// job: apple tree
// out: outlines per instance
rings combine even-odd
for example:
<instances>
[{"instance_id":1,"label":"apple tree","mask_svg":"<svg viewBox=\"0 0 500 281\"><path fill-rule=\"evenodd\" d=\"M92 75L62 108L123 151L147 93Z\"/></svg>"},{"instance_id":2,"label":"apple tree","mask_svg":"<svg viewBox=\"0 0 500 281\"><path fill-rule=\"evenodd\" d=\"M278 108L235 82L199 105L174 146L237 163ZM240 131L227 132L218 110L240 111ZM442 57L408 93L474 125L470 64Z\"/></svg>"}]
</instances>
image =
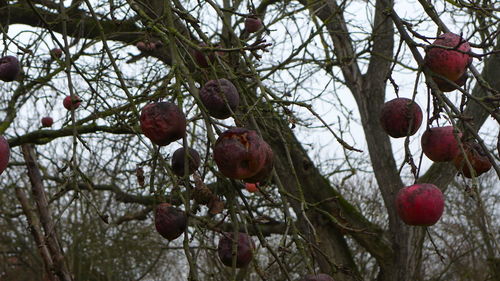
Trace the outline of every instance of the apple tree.
<instances>
[{"instance_id":1,"label":"apple tree","mask_svg":"<svg viewBox=\"0 0 500 281\"><path fill-rule=\"evenodd\" d=\"M500 280L499 191L500 41L498 7L490 1L419 1L401 3L388 0L360 1L245 1L117 0L99 1L6 0L0 3L2 38L0 117L0 280L258 280Z\"/></svg>"}]
</instances>

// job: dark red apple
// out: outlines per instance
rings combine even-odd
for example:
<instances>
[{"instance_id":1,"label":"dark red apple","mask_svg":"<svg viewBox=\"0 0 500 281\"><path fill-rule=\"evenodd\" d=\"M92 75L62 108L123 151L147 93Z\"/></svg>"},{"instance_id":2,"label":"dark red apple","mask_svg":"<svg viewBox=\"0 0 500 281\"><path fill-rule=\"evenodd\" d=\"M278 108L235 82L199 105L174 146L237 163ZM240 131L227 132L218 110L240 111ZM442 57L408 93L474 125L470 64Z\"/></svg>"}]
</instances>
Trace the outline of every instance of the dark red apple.
<instances>
[{"instance_id":1,"label":"dark red apple","mask_svg":"<svg viewBox=\"0 0 500 281\"><path fill-rule=\"evenodd\" d=\"M63 101L63 106L68 110L73 110L79 107L82 101L79 97L75 95L73 98L70 96L66 96Z\"/></svg>"},{"instance_id":2,"label":"dark red apple","mask_svg":"<svg viewBox=\"0 0 500 281\"><path fill-rule=\"evenodd\" d=\"M213 155L220 172L227 177L235 179L247 179L253 177L262 170L266 163L267 153L267 144L255 131L242 128L232 128L222 133L215 143Z\"/></svg>"},{"instance_id":3,"label":"dark red apple","mask_svg":"<svg viewBox=\"0 0 500 281\"><path fill-rule=\"evenodd\" d=\"M158 233L165 238L171 241L179 237L185 230L187 226L187 218L185 212L172 206L171 204L165 203L161 203L156 207L154 219L155 221L155 226Z\"/></svg>"},{"instance_id":4,"label":"dark red apple","mask_svg":"<svg viewBox=\"0 0 500 281\"><path fill-rule=\"evenodd\" d=\"M158 44L153 42L146 42L140 41L136 43L136 46L140 51L145 52L149 52L155 50Z\"/></svg>"},{"instance_id":5,"label":"dark red apple","mask_svg":"<svg viewBox=\"0 0 500 281\"><path fill-rule=\"evenodd\" d=\"M41 119L42 127L51 127L53 124L53 118L51 117L44 117Z\"/></svg>"},{"instance_id":6,"label":"dark red apple","mask_svg":"<svg viewBox=\"0 0 500 281\"><path fill-rule=\"evenodd\" d=\"M2 136L0 134L0 176L6 168L8 164L10 156L10 147L7 140Z\"/></svg>"},{"instance_id":7,"label":"dark red apple","mask_svg":"<svg viewBox=\"0 0 500 281\"><path fill-rule=\"evenodd\" d=\"M184 113L175 104L168 102L156 102L145 106L142 110L140 118L140 123L141 129L145 136L149 138L154 143L161 146L167 145L176 140L183 138L186 133L186 119Z\"/></svg>"},{"instance_id":8,"label":"dark red apple","mask_svg":"<svg viewBox=\"0 0 500 281\"><path fill-rule=\"evenodd\" d=\"M58 48L53 48L55 49L50 50L50 54L52 58L56 59L60 59L61 58L63 53L62 49Z\"/></svg>"},{"instance_id":9,"label":"dark red apple","mask_svg":"<svg viewBox=\"0 0 500 281\"><path fill-rule=\"evenodd\" d=\"M402 188L398 193L396 197L396 208L399 216L407 225L424 226L430 226L435 224L439 220L443 213L444 207L444 198L441 190L434 185L422 183L423 184L416 184Z\"/></svg>"},{"instance_id":10,"label":"dark red apple","mask_svg":"<svg viewBox=\"0 0 500 281\"><path fill-rule=\"evenodd\" d=\"M173 152L171 164L173 173L179 176L184 176L185 151L184 147L182 147ZM193 174L200 165L200 161L201 162L199 153L195 150L191 148L188 148L189 153L187 156L189 160L188 167L188 175Z\"/></svg>"},{"instance_id":11,"label":"dark red apple","mask_svg":"<svg viewBox=\"0 0 500 281\"><path fill-rule=\"evenodd\" d=\"M472 61L472 56L463 52L470 52L471 50L469 43L459 36L453 33L445 33L441 35L427 48L424 60L425 65L433 72L443 76L452 81L458 81L465 72L468 66ZM456 49L454 50L441 48L438 46L441 46Z\"/></svg>"},{"instance_id":12,"label":"dark red apple","mask_svg":"<svg viewBox=\"0 0 500 281\"><path fill-rule=\"evenodd\" d=\"M395 138L410 136L416 133L422 122L423 115L420 106L411 100L406 98L397 98L385 103L382 107L379 120L382 127L386 133Z\"/></svg>"},{"instance_id":13,"label":"dark red apple","mask_svg":"<svg viewBox=\"0 0 500 281\"><path fill-rule=\"evenodd\" d=\"M255 245L253 241L250 236L245 233L233 233L223 233L223 234L219 241L218 248L218 254L221 261L224 265L231 267L233 259L233 243L235 244L236 250L235 254L236 264L236 268L240 268L245 267L250 263L253 257L253 253L255 250Z\"/></svg>"},{"instance_id":14,"label":"dark red apple","mask_svg":"<svg viewBox=\"0 0 500 281\"><path fill-rule=\"evenodd\" d=\"M245 182L252 183L257 183L259 182L264 183L268 181L270 177L273 170L274 164L274 154L271 147L270 147L265 141L263 145L266 153L265 162L264 166L260 169L261 170L254 175L254 176L244 179Z\"/></svg>"},{"instance_id":15,"label":"dark red apple","mask_svg":"<svg viewBox=\"0 0 500 281\"><path fill-rule=\"evenodd\" d=\"M211 52L203 52L193 48L192 55L194 59L194 60L199 66L203 68L207 68L211 66L210 65L215 63L216 59L216 57L215 53ZM202 43L198 45L201 47L207 47L206 43Z\"/></svg>"},{"instance_id":16,"label":"dark red apple","mask_svg":"<svg viewBox=\"0 0 500 281\"><path fill-rule=\"evenodd\" d=\"M13 56L7 56L0 58L0 80L7 82L10 82L15 80L19 74L21 69L20 66L19 62L17 58Z\"/></svg>"},{"instance_id":17,"label":"dark red apple","mask_svg":"<svg viewBox=\"0 0 500 281\"><path fill-rule=\"evenodd\" d=\"M305 276L305 278L301 280L303 281L334 281L334 279L330 276L326 274L322 273L315 275L309 275Z\"/></svg>"},{"instance_id":18,"label":"dark red apple","mask_svg":"<svg viewBox=\"0 0 500 281\"><path fill-rule=\"evenodd\" d=\"M486 154L482 148L478 143L474 142L467 142L463 144L464 150L468 160L470 163L476 177L490 170L492 166L492 164L486 155ZM464 153L459 153L453 160L455 166L464 176L468 178L472 178L473 172L469 168L464 158Z\"/></svg>"},{"instance_id":19,"label":"dark red apple","mask_svg":"<svg viewBox=\"0 0 500 281\"><path fill-rule=\"evenodd\" d=\"M235 111L239 104L239 95L237 90L235 86L229 80L222 78L223 79L212 80L208 81L200 90L200 98L202 102L209 112L210 116L220 119L225 119L231 117L231 111Z\"/></svg>"},{"instance_id":20,"label":"dark red apple","mask_svg":"<svg viewBox=\"0 0 500 281\"><path fill-rule=\"evenodd\" d=\"M247 17L245 20L244 25L245 23L245 30L250 33L253 33L259 31L263 26L261 19L256 17Z\"/></svg>"},{"instance_id":21,"label":"dark red apple","mask_svg":"<svg viewBox=\"0 0 500 281\"><path fill-rule=\"evenodd\" d=\"M461 138L462 134L458 133L456 138L453 132L455 128L452 126L446 126L442 127L436 127L427 129L422 136L421 141L422 148L425 155L431 160L435 162L445 162L452 161L459 152L460 151L459 144L457 140Z\"/></svg>"}]
</instances>

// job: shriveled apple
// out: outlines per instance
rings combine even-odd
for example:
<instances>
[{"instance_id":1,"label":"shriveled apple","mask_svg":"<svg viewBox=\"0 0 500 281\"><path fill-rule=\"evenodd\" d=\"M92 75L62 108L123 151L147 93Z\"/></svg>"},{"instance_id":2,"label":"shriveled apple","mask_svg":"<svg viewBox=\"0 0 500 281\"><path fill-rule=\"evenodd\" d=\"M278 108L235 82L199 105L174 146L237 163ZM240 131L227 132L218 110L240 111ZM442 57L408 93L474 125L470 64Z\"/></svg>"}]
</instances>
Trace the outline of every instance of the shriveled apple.
<instances>
[{"instance_id":1,"label":"shriveled apple","mask_svg":"<svg viewBox=\"0 0 500 281\"><path fill-rule=\"evenodd\" d=\"M185 151L184 147L182 147L173 152L171 164L173 173L179 176L184 176L185 166L184 168L185 162ZM200 165L200 155L195 149L189 148L188 150L189 152L187 156L188 158L188 168L187 175L193 174Z\"/></svg>"},{"instance_id":2,"label":"shriveled apple","mask_svg":"<svg viewBox=\"0 0 500 281\"><path fill-rule=\"evenodd\" d=\"M141 112L140 121L140 127L145 136L149 138L154 143L161 146L164 146L184 137L186 133L186 128L187 122L184 113L175 104L168 102L155 102L144 107Z\"/></svg>"},{"instance_id":3,"label":"shriveled apple","mask_svg":"<svg viewBox=\"0 0 500 281\"><path fill-rule=\"evenodd\" d=\"M229 80L222 78L223 79L212 80L208 81L200 90L200 98L202 102L207 109L210 116L220 119L225 119L231 117L231 111L235 111L239 104L239 95L237 89Z\"/></svg>"},{"instance_id":4,"label":"shriveled apple","mask_svg":"<svg viewBox=\"0 0 500 281\"><path fill-rule=\"evenodd\" d=\"M465 154L468 160L472 167L472 170L468 166L463 153L457 154L453 161L454 164L458 171L460 171L464 176L468 178L472 178L474 173L476 177L490 170L492 166L492 164L486 154L482 148L478 143L474 142L467 142L463 144Z\"/></svg>"}]
</instances>

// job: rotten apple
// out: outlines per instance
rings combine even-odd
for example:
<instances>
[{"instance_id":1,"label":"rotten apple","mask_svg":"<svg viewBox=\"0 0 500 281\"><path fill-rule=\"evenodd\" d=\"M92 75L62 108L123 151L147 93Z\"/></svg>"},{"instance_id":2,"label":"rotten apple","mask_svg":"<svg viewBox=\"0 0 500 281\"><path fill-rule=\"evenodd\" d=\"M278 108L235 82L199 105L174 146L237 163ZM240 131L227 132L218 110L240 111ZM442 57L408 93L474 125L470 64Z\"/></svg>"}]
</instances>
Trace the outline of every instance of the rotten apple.
<instances>
[{"instance_id":1,"label":"rotten apple","mask_svg":"<svg viewBox=\"0 0 500 281\"><path fill-rule=\"evenodd\" d=\"M232 128L222 133L215 143L213 155L220 172L227 177L235 179L248 179L258 174L265 167L268 156L268 145L255 131L242 128Z\"/></svg>"},{"instance_id":2,"label":"rotten apple","mask_svg":"<svg viewBox=\"0 0 500 281\"><path fill-rule=\"evenodd\" d=\"M185 151L184 147L182 147L173 152L171 164L173 173L180 177L185 175L184 171L185 167L184 168L185 162ZM201 160L199 153L195 149L189 148L188 150L189 152L187 156L188 158L188 170L186 175L193 174L200 165Z\"/></svg>"},{"instance_id":3,"label":"rotten apple","mask_svg":"<svg viewBox=\"0 0 500 281\"><path fill-rule=\"evenodd\" d=\"M453 160L453 162L457 170L461 172L464 176L468 178L472 178L473 174L477 177L491 169L492 164L484 151L478 143L470 141L463 144L464 151L467 158L472 167L472 171L468 166L463 153L458 153Z\"/></svg>"},{"instance_id":4,"label":"rotten apple","mask_svg":"<svg viewBox=\"0 0 500 281\"><path fill-rule=\"evenodd\" d=\"M186 133L186 119L184 113L175 104L168 102L156 102L147 105L142 109L140 117L140 127L145 136L149 138L154 143L161 146L164 146L184 137Z\"/></svg>"},{"instance_id":5,"label":"rotten apple","mask_svg":"<svg viewBox=\"0 0 500 281\"><path fill-rule=\"evenodd\" d=\"M235 111L239 104L239 95L236 87L229 80L222 78L223 79L212 80L208 81L200 90L200 98L202 102L207 109L210 116L220 119L225 119L231 117L231 112Z\"/></svg>"},{"instance_id":6,"label":"rotten apple","mask_svg":"<svg viewBox=\"0 0 500 281\"><path fill-rule=\"evenodd\" d=\"M165 238L171 241L179 237L185 230L187 226L187 218L185 212L179 209L174 207L168 203L160 203L156 208L154 216L155 223L155 227L158 233Z\"/></svg>"}]
</instances>

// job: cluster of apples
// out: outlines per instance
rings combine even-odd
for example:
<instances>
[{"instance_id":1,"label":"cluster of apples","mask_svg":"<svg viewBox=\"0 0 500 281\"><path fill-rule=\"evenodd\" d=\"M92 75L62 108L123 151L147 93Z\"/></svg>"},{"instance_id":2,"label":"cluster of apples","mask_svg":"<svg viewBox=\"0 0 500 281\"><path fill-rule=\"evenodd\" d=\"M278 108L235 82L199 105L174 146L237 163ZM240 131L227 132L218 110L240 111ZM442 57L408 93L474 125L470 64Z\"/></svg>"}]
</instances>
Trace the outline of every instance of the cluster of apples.
<instances>
[{"instance_id":1,"label":"cluster of apples","mask_svg":"<svg viewBox=\"0 0 500 281\"><path fill-rule=\"evenodd\" d=\"M274 163L274 155L271 148L256 131L244 128L236 127L222 132L213 146L213 158L220 172L226 177L254 184L265 181L270 177ZM181 109L172 102L154 102L147 105L142 109L140 117L140 127L145 136L157 145L165 146L186 136L187 119ZM199 90L200 102L210 117L220 119L226 119L232 116L237 109L240 100L238 90L231 81L223 78L209 81ZM222 233L218 248L218 254L222 263L227 266L233 266L233 244L237 245L236 249L235 264L236 268L245 267L252 261L255 244L247 233ZM173 240L179 237L185 230L187 226L187 218L185 212L166 203L157 205L155 212L155 226L160 235L169 240ZM200 165L200 157L198 152L191 148L180 148L172 154L172 172L178 176L183 177L194 173ZM196 195L194 199L199 203L207 203L207 200L197 200ZM190 162L185 165L185 158Z\"/></svg>"},{"instance_id":2,"label":"cluster of apples","mask_svg":"<svg viewBox=\"0 0 500 281\"><path fill-rule=\"evenodd\" d=\"M464 153L461 152L460 142L462 135L457 129L452 126L428 128L422 136L421 143L424 154L434 162L453 162L458 171L466 177L478 176L490 169L492 165L477 142L467 141L461 143ZM436 83L441 91L451 91L457 88L454 84L462 87L467 76L466 71L472 60L469 54L470 50L470 45L458 35L451 33L445 33L437 38L427 50L424 61L426 66L433 72L432 78ZM429 226L435 224L442 215L444 207L444 200L443 195L439 188L431 184L422 183L405 187L399 191L396 197L396 208L399 215L406 224L412 225ZM420 128L423 115L420 106L412 100L405 98L397 98L383 104L380 114L380 124L386 133L395 138L411 136Z\"/></svg>"}]
</instances>

